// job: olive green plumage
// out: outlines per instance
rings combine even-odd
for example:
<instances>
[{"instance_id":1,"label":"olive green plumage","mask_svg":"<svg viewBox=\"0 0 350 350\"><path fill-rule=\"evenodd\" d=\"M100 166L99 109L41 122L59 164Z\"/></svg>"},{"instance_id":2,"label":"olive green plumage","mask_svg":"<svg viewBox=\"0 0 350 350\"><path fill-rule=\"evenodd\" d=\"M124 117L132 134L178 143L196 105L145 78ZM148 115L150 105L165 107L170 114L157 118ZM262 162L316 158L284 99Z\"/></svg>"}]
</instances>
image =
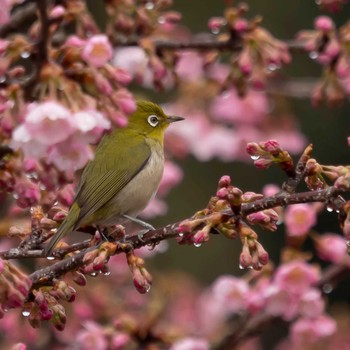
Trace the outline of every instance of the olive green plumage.
<instances>
[{"instance_id":1,"label":"olive green plumage","mask_svg":"<svg viewBox=\"0 0 350 350\"><path fill-rule=\"evenodd\" d=\"M119 222L122 215L136 217L146 206L155 194L160 182L163 172L164 162L163 141L166 128L172 122L184 119L183 118L167 116L159 106L153 103L141 100L137 105L137 109L130 117L127 127L114 130L111 134L104 136L97 148L94 159L88 163L82 174L74 202L70 209L66 218L56 233L44 249L44 254L49 255L58 241L66 235L82 226L94 224L109 225Z\"/></svg>"}]
</instances>

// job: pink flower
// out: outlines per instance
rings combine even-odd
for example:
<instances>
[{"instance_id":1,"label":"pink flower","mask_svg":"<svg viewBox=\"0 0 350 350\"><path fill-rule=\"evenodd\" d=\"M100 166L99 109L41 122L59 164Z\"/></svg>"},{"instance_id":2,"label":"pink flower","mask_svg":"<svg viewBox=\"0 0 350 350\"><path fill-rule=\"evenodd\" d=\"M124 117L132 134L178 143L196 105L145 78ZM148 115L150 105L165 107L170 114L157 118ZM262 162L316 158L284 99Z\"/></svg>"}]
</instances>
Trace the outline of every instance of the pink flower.
<instances>
[{"instance_id":1,"label":"pink flower","mask_svg":"<svg viewBox=\"0 0 350 350\"><path fill-rule=\"evenodd\" d=\"M80 48L86 45L86 40L83 39L75 35L72 35L68 37L65 43L66 47L67 46L73 47Z\"/></svg>"},{"instance_id":2,"label":"pink flower","mask_svg":"<svg viewBox=\"0 0 350 350\"><path fill-rule=\"evenodd\" d=\"M124 350L126 345L130 342L130 337L128 334L124 333L120 333L113 335L113 336L111 340L111 349L116 350Z\"/></svg>"},{"instance_id":3,"label":"pink flower","mask_svg":"<svg viewBox=\"0 0 350 350\"><path fill-rule=\"evenodd\" d=\"M314 284L319 280L320 276L320 272L317 268L306 263L302 261L297 260L279 266L279 267L276 271L274 278L274 282L277 286L283 290L287 290L291 293L298 295L301 295L305 292Z\"/></svg>"},{"instance_id":4,"label":"pink flower","mask_svg":"<svg viewBox=\"0 0 350 350\"><path fill-rule=\"evenodd\" d=\"M228 275L223 275L216 280L212 286L212 290L213 298L218 302L225 306L227 312L238 312L245 309L245 303L246 297L249 287L245 280Z\"/></svg>"},{"instance_id":5,"label":"pink flower","mask_svg":"<svg viewBox=\"0 0 350 350\"><path fill-rule=\"evenodd\" d=\"M80 142L71 137L70 139L64 142L57 144L51 147L49 151L47 161L55 165L59 170L64 171L73 172L84 167L88 161L93 158L93 154L90 147L84 143Z\"/></svg>"},{"instance_id":6,"label":"pink flower","mask_svg":"<svg viewBox=\"0 0 350 350\"><path fill-rule=\"evenodd\" d=\"M284 221L289 236L301 236L307 234L312 226L316 225L316 214L315 210L311 205L307 204L294 204L296 205L291 205L286 209L285 214Z\"/></svg>"},{"instance_id":7,"label":"pink flower","mask_svg":"<svg viewBox=\"0 0 350 350\"><path fill-rule=\"evenodd\" d=\"M67 108L55 101L47 101L39 104L33 103L29 108L29 110L25 118L25 126L31 138L44 145L51 145L66 140L75 130L75 124L72 118L71 112Z\"/></svg>"},{"instance_id":8,"label":"pink flower","mask_svg":"<svg viewBox=\"0 0 350 350\"><path fill-rule=\"evenodd\" d=\"M262 138L276 139L279 143L282 148L292 153L296 154L301 152L304 150L306 143L306 139L304 135L298 130L290 126L287 125L281 128L274 130L268 132L268 134Z\"/></svg>"},{"instance_id":9,"label":"pink flower","mask_svg":"<svg viewBox=\"0 0 350 350\"><path fill-rule=\"evenodd\" d=\"M14 196L16 197L16 201L17 205L23 208L29 207L38 204L40 197L40 190L38 184L36 184L26 179L25 180L21 180L17 181L17 182L14 189Z\"/></svg>"},{"instance_id":10,"label":"pink flower","mask_svg":"<svg viewBox=\"0 0 350 350\"><path fill-rule=\"evenodd\" d=\"M0 9L0 25L6 24L6 23L10 21L10 12L12 5L12 1L10 0L5 0L3 1L2 1Z\"/></svg>"},{"instance_id":11,"label":"pink flower","mask_svg":"<svg viewBox=\"0 0 350 350\"><path fill-rule=\"evenodd\" d=\"M298 311L301 316L309 318L315 318L319 316L323 313L325 305L320 290L313 288L312 288L302 295L302 296L298 306Z\"/></svg>"},{"instance_id":12,"label":"pink flower","mask_svg":"<svg viewBox=\"0 0 350 350\"><path fill-rule=\"evenodd\" d=\"M308 344L313 344L319 341L321 341L325 338L330 336L335 333L337 326L335 321L327 315L322 315L315 319L308 319L302 318L293 323L290 330L291 334L291 338L295 345Z\"/></svg>"},{"instance_id":13,"label":"pink flower","mask_svg":"<svg viewBox=\"0 0 350 350\"><path fill-rule=\"evenodd\" d=\"M161 79L162 86L165 88L170 88L174 86L174 80L172 74L162 65L160 61L150 60L148 56L142 48L136 47L130 47L126 48L120 48L116 50L113 59L113 65L123 69L130 73L130 74L138 83L147 88L155 88L154 79L156 74L162 75L166 74Z\"/></svg>"},{"instance_id":14,"label":"pink flower","mask_svg":"<svg viewBox=\"0 0 350 350\"><path fill-rule=\"evenodd\" d=\"M77 128L81 133L76 133L71 136L83 143L94 143L98 141L101 137L104 131L111 128L111 122L101 113L95 110L91 109L92 110L84 110L74 113L72 116L76 124Z\"/></svg>"},{"instance_id":15,"label":"pink flower","mask_svg":"<svg viewBox=\"0 0 350 350\"><path fill-rule=\"evenodd\" d=\"M203 77L203 57L196 52L192 51L186 51L181 53L177 62L175 70L177 74L182 80L187 81L197 81Z\"/></svg>"},{"instance_id":16,"label":"pink flower","mask_svg":"<svg viewBox=\"0 0 350 350\"><path fill-rule=\"evenodd\" d=\"M272 184L268 184L264 186L262 191L264 195L265 196L267 197L272 196L278 193L281 189L278 185Z\"/></svg>"},{"instance_id":17,"label":"pink flower","mask_svg":"<svg viewBox=\"0 0 350 350\"><path fill-rule=\"evenodd\" d=\"M164 200L156 197L149 202L147 206L142 212L140 216L145 219L153 218L158 216L162 216L166 214L168 209L167 205Z\"/></svg>"},{"instance_id":18,"label":"pink flower","mask_svg":"<svg viewBox=\"0 0 350 350\"><path fill-rule=\"evenodd\" d=\"M107 35L94 35L88 40L86 44L83 48L82 54L82 58L90 65L97 68L101 67L107 63L112 57L113 51L112 46L109 41Z\"/></svg>"},{"instance_id":19,"label":"pink flower","mask_svg":"<svg viewBox=\"0 0 350 350\"><path fill-rule=\"evenodd\" d=\"M210 112L214 119L221 121L229 122L234 124L237 123L243 123L254 124L262 122L267 115L269 108L268 101L265 94L250 89L246 96L242 98L238 96L236 91L234 89L230 89L215 98L212 103L210 108Z\"/></svg>"},{"instance_id":20,"label":"pink flower","mask_svg":"<svg viewBox=\"0 0 350 350\"><path fill-rule=\"evenodd\" d=\"M167 241L162 241L154 247L149 247L145 246L138 249L138 256L142 257L143 258L150 258L160 253L165 253L168 249L169 245Z\"/></svg>"},{"instance_id":21,"label":"pink flower","mask_svg":"<svg viewBox=\"0 0 350 350\"><path fill-rule=\"evenodd\" d=\"M133 78L144 72L148 64L148 58L145 52L142 48L138 47L127 47L125 48L120 48L116 50L113 59L113 65L123 69L130 73Z\"/></svg>"},{"instance_id":22,"label":"pink flower","mask_svg":"<svg viewBox=\"0 0 350 350\"><path fill-rule=\"evenodd\" d=\"M263 294L266 299L266 304L264 310L267 314L274 316L279 316L288 321L294 318L297 314L298 300L299 299L297 295L289 293L288 289L282 288L275 285L270 285Z\"/></svg>"},{"instance_id":23,"label":"pink flower","mask_svg":"<svg viewBox=\"0 0 350 350\"><path fill-rule=\"evenodd\" d=\"M170 350L209 350L209 345L207 341L207 340L200 338L189 337L176 341L170 348Z\"/></svg>"},{"instance_id":24,"label":"pink flower","mask_svg":"<svg viewBox=\"0 0 350 350\"><path fill-rule=\"evenodd\" d=\"M40 143L35 139L32 138L25 124L21 124L13 131L12 138L10 145L11 147L17 150L22 149L24 153L25 157L38 159L45 155L47 150L48 146Z\"/></svg>"},{"instance_id":25,"label":"pink flower","mask_svg":"<svg viewBox=\"0 0 350 350\"><path fill-rule=\"evenodd\" d=\"M104 350L108 348L108 344L104 330L96 323L91 321L87 321L84 325L85 330L80 330L76 336L76 342L79 348L86 350Z\"/></svg>"},{"instance_id":26,"label":"pink flower","mask_svg":"<svg viewBox=\"0 0 350 350\"><path fill-rule=\"evenodd\" d=\"M317 252L320 258L326 261L329 261L336 264L343 262L346 257L348 257L346 251L347 253L347 247L344 238L338 235L329 233L330 234L323 234L315 239Z\"/></svg>"},{"instance_id":27,"label":"pink flower","mask_svg":"<svg viewBox=\"0 0 350 350\"><path fill-rule=\"evenodd\" d=\"M136 104L132 94L127 90L125 89L119 89L114 93L112 97L115 102L118 106L122 112L128 115L136 111Z\"/></svg>"},{"instance_id":28,"label":"pink flower","mask_svg":"<svg viewBox=\"0 0 350 350\"><path fill-rule=\"evenodd\" d=\"M238 145L237 141L236 132L225 127L213 125L211 129L200 138L194 138L191 149L192 153L201 161L208 161L213 158L216 157L224 161L235 159L238 149ZM201 141L205 139L205 142Z\"/></svg>"}]
</instances>

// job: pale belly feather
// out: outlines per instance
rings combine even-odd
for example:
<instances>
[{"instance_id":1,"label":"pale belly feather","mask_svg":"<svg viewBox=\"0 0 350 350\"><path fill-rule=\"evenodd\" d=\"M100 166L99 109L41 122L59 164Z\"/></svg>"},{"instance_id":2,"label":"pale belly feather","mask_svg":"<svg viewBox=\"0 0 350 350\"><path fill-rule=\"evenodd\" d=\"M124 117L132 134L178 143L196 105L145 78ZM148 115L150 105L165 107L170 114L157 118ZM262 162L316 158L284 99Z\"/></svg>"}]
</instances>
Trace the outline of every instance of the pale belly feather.
<instances>
[{"instance_id":1,"label":"pale belly feather","mask_svg":"<svg viewBox=\"0 0 350 350\"><path fill-rule=\"evenodd\" d=\"M145 208L150 200L154 197L156 193L163 174L164 164L164 155L162 146L158 144L153 146L153 150L149 159L145 166L109 203L107 211L112 214L106 219L102 223L106 225L121 223L125 221L120 217L124 214L135 217Z\"/></svg>"}]
</instances>

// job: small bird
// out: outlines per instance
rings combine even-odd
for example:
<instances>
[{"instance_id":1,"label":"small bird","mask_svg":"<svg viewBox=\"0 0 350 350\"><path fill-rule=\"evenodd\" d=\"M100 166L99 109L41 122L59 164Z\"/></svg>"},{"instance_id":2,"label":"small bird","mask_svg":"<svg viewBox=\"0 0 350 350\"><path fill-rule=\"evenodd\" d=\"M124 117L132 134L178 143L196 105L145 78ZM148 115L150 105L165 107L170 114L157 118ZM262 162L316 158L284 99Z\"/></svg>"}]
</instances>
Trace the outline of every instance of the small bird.
<instances>
[{"instance_id":1,"label":"small bird","mask_svg":"<svg viewBox=\"0 0 350 350\"><path fill-rule=\"evenodd\" d=\"M64 220L53 237L45 247L44 254L48 257L59 240L69 233L83 226L94 225L100 225L107 226L130 220L149 228L151 226L136 218L154 196L157 190L162 177L164 165L164 135L166 129L171 123L185 119L177 116L167 116L159 106L151 102L141 100L137 105L137 109L129 118L128 125L124 128L118 128L110 134L104 136L96 150L94 159L89 162L83 172L77 190L74 202Z\"/></svg>"}]
</instances>

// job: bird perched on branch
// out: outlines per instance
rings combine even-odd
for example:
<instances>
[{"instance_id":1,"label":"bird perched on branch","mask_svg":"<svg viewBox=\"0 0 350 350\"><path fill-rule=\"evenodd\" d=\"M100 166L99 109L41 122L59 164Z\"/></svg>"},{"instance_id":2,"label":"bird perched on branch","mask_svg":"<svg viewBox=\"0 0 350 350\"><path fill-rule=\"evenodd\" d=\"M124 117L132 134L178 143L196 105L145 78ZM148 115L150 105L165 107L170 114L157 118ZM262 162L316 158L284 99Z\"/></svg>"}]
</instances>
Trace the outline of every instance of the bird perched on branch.
<instances>
[{"instance_id":1,"label":"bird perched on branch","mask_svg":"<svg viewBox=\"0 0 350 350\"><path fill-rule=\"evenodd\" d=\"M137 109L130 117L127 127L114 130L111 134L104 136L97 148L94 159L89 162L83 172L77 190L75 199L65 219L53 237L44 248L44 255L49 256L60 239L80 227L96 224L106 226L118 223L127 219L149 228L152 226L136 218L154 196L158 188L163 173L164 163L164 135L166 129L171 123L185 119L177 116L167 116L159 106L151 102L141 100L137 105Z\"/></svg>"}]
</instances>

